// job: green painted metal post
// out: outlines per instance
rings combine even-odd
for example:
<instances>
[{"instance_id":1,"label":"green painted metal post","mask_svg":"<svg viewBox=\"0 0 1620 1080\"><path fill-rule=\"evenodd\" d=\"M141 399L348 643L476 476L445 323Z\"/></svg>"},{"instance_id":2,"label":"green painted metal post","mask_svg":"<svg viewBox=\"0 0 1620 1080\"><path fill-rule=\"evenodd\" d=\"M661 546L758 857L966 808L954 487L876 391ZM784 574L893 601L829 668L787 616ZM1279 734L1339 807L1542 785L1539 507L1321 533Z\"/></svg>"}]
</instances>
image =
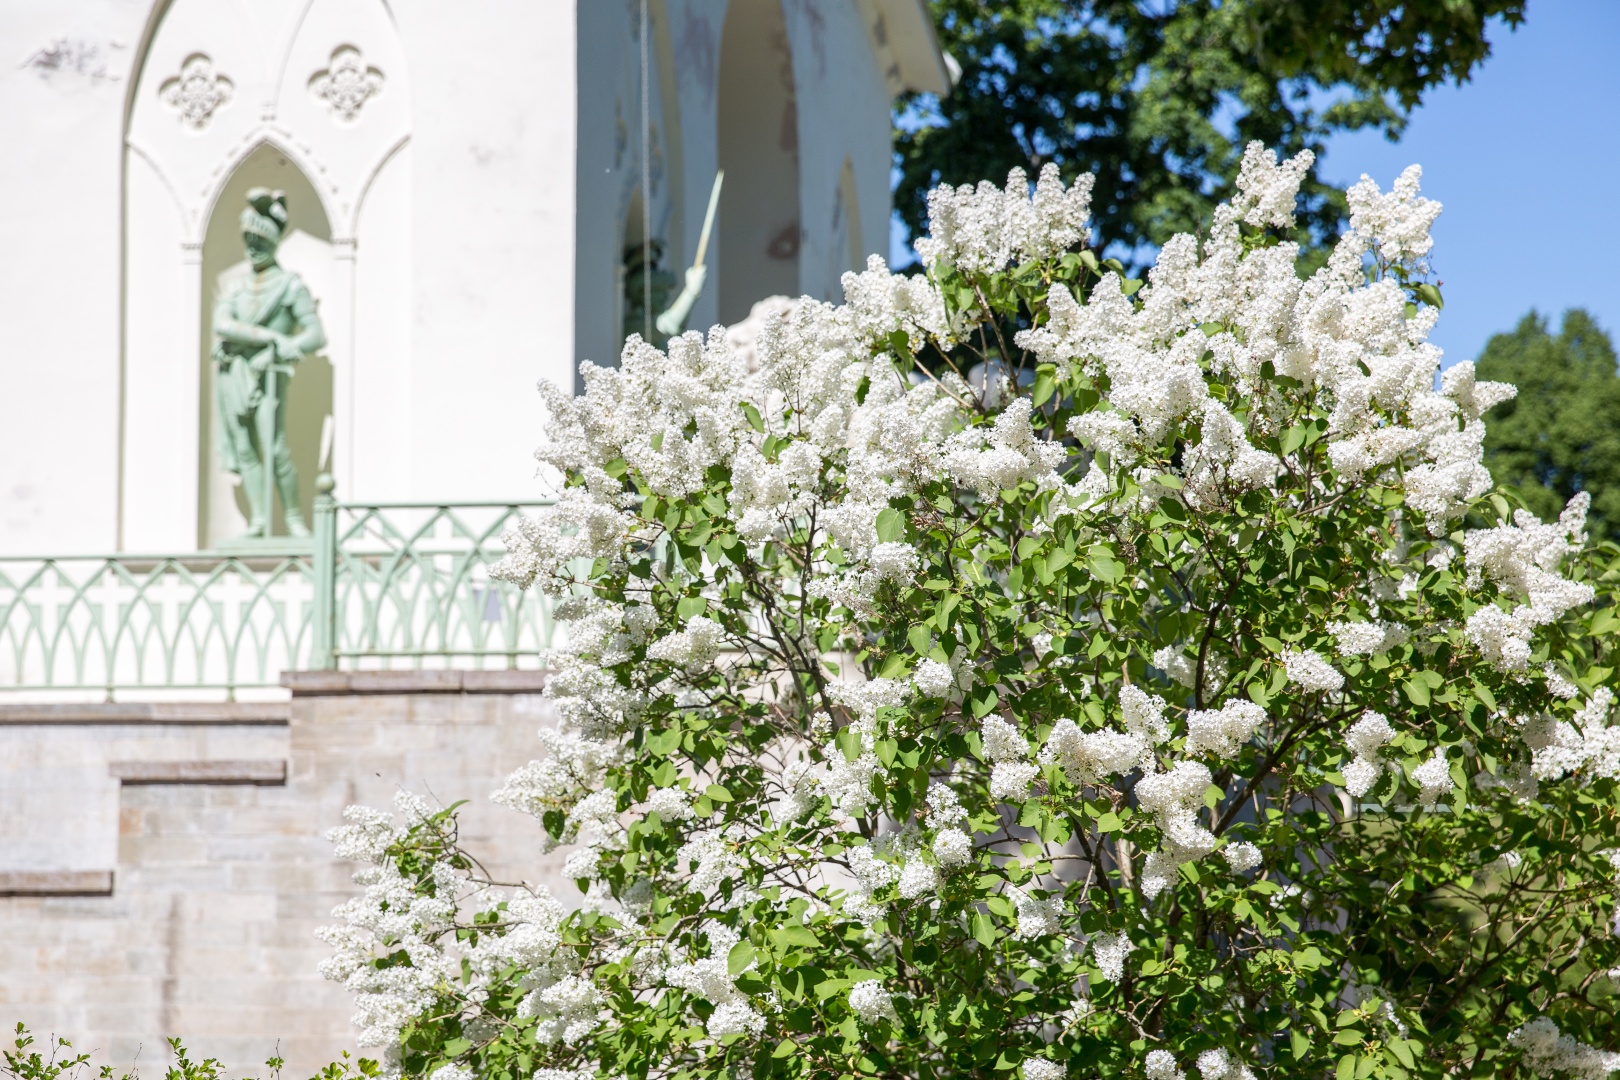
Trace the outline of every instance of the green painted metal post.
<instances>
[{"instance_id":1,"label":"green painted metal post","mask_svg":"<svg viewBox=\"0 0 1620 1080\"><path fill-rule=\"evenodd\" d=\"M335 481L330 473L322 472L316 480L316 492L313 502L313 566L314 588L311 665L315 669L333 669L336 665L337 504L334 495Z\"/></svg>"}]
</instances>

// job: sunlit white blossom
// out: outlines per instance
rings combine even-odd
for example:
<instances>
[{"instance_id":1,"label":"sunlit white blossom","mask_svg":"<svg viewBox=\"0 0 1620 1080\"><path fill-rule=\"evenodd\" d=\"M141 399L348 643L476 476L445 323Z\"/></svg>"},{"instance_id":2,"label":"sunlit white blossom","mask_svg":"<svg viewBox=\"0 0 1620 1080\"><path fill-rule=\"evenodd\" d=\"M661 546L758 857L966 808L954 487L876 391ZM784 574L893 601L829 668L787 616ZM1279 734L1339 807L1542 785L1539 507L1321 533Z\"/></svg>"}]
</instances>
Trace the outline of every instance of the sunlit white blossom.
<instances>
[{"instance_id":1,"label":"sunlit white blossom","mask_svg":"<svg viewBox=\"0 0 1620 1080\"><path fill-rule=\"evenodd\" d=\"M1089 943L1094 965L1106 980L1117 983L1123 979L1126 960L1133 947L1125 930L1113 933L1104 933L1093 936Z\"/></svg>"},{"instance_id":2,"label":"sunlit white blossom","mask_svg":"<svg viewBox=\"0 0 1620 1080\"><path fill-rule=\"evenodd\" d=\"M1538 1077L1550 1077L1560 1074L1567 1074L1583 1080L1606 1080L1609 1075L1620 1068L1620 1053L1600 1050L1561 1033L1556 1023L1542 1015L1515 1030L1508 1037L1508 1043L1522 1052L1525 1065Z\"/></svg>"},{"instance_id":3,"label":"sunlit white blossom","mask_svg":"<svg viewBox=\"0 0 1620 1080\"><path fill-rule=\"evenodd\" d=\"M1017 921L1015 936L1020 939L1030 939L1060 933L1062 920L1067 910L1061 894L1044 899L1037 898L1020 890L1014 896Z\"/></svg>"},{"instance_id":4,"label":"sunlit white blossom","mask_svg":"<svg viewBox=\"0 0 1620 1080\"><path fill-rule=\"evenodd\" d=\"M1144 1060L1144 1070L1149 1080L1183 1080L1185 1074L1178 1068L1174 1057L1168 1050L1156 1049L1148 1052Z\"/></svg>"},{"instance_id":5,"label":"sunlit white blossom","mask_svg":"<svg viewBox=\"0 0 1620 1080\"><path fill-rule=\"evenodd\" d=\"M1328 632L1334 636L1340 654L1346 656L1364 656L1384 652L1405 642L1407 635L1405 628L1399 625L1375 622L1330 622L1327 626Z\"/></svg>"},{"instance_id":6,"label":"sunlit white blossom","mask_svg":"<svg viewBox=\"0 0 1620 1080\"><path fill-rule=\"evenodd\" d=\"M928 697L944 697L955 685L955 676L947 664L931 659L924 659L917 666L913 674L913 680L919 692Z\"/></svg>"},{"instance_id":7,"label":"sunlit white blossom","mask_svg":"<svg viewBox=\"0 0 1620 1080\"><path fill-rule=\"evenodd\" d=\"M1410 777L1419 787L1419 801L1426 807L1433 808L1443 796L1452 790L1455 785L1450 775L1450 765L1442 749L1437 748L1431 757L1423 762L1411 771Z\"/></svg>"},{"instance_id":8,"label":"sunlit white blossom","mask_svg":"<svg viewBox=\"0 0 1620 1080\"><path fill-rule=\"evenodd\" d=\"M851 1010L866 1024L875 1024L885 1020L898 1020L890 993L879 982L872 980L865 980L855 983L849 990L848 999Z\"/></svg>"},{"instance_id":9,"label":"sunlit white blossom","mask_svg":"<svg viewBox=\"0 0 1620 1080\"><path fill-rule=\"evenodd\" d=\"M1227 844L1221 852L1233 872L1243 872L1260 865L1264 858L1259 847L1251 842L1241 841Z\"/></svg>"},{"instance_id":10,"label":"sunlit white blossom","mask_svg":"<svg viewBox=\"0 0 1620 1080\"><path fill-rule=\"evenodd\" d=\"M1284 663L1290 680L1308 691L1336 691L1344 685L1344 676L1330 665L1325 658L1313 650L1286 650L1283 655Z\"/></svg>"}]
</instances>

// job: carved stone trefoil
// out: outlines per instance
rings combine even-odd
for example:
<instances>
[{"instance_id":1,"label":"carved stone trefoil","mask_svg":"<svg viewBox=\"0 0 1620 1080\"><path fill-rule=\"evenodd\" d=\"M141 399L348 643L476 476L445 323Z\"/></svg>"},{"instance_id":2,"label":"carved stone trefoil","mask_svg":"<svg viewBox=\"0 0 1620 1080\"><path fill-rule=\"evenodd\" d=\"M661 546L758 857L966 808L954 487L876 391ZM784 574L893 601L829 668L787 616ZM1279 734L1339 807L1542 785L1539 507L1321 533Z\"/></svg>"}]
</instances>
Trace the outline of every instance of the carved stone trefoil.
<instances>
[{"instance_id":1,"label":"carved stone trefoil","mask_svg":"<svg viewBox=\"0 0 1620 1080\"><path fill-rule=\"evenodd\" d=\"M204 53L194 53L187 57L178 76L169 79L159 87L159 96L163 103L178 114L183 125L195 131L205 130L216 111L230 103L234 93L234 85L229 79L215 71L212 60Z\"/></svg>"},{"instance_id":2,"label":"carved stone trefoil","mask_svg":"<svg viewBox=\"0 0 1620 1080\"><path fill-rule=\"evenodd\" d=\"M352 46L340 46L332 52L328 68L317 72L310 78L309 89L316 98L326 103L335 120L344 124L355 123L367 101L382 92L384 77L380 70L366 65L359 49Z\"/></svg>"}]
</instances>

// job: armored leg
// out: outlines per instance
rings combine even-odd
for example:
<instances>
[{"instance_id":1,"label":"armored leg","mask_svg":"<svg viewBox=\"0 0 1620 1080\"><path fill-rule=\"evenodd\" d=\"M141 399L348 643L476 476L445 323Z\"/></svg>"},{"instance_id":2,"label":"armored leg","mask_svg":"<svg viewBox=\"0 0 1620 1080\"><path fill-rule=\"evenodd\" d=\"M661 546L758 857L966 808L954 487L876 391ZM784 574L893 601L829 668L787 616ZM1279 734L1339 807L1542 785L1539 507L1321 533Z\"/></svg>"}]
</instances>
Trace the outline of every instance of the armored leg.
<instances>
[{"instance_id":1,"label":"armored leg","mask_svg":"<svg viewBox=\"0 0 1620 1080\"><path fill-rule=\"evenodd\" d=\"M277 439L275 459L276 483L282 504L285 523L289 534L296 537L307 537L311 534L302 516L297 473L284 437Z\"/></svg>"},{"instance_id":2,"label":"armored leg","mask_svg":"<svg viewBox=\"0 0 1620 1080\"><path fill-rule=\"evenodd\" d=\"M283 397L279 402L275 428L276 432L273 456L276 485L282 504L284 519L289 535L296 537L309 537L311 533L302 516L297 474L286 435L286 401Z\"/></svg>"},{"instance_id":3,"label":"armored leg","mask_svg":"<svg viewBox=\"0 0 1620 1080\"><path fill-rule=\"evenodd\" d=\"M242 486L250 507L250 521L245 535L254 537L269 535L269 508L263 505L263 475L258 448L248 423L225 423L223 436L231 440Z\"/></svg>"}]
</instances>

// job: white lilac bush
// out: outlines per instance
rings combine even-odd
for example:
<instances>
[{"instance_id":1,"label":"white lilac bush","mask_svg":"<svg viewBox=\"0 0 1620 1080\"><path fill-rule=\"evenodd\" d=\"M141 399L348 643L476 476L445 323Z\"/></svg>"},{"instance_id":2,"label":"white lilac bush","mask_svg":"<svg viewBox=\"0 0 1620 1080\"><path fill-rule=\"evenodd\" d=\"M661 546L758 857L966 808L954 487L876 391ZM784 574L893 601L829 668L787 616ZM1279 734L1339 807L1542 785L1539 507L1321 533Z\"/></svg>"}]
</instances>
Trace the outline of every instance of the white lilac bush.
<instances>
[{"instance_id":1,"label":"white lilac bush","mask_svg":"<svg viewBox=\"0 0 1620 1080\"><path fill-rule=\"evenodd\" d=\"M342 909L326 974L355 991L366 1043L385 1046L390 1069L440 1080L584 1080L591 1077L1131 1077L1151 1080L1559 1075L1600 1080L1617 1067L1620 724L1613 727L1614 568L1583 536L1584 496L1551 523L1518 511L1481 465L1482 413L1514 392L1451 365L1427 341L1441 302L1426 263L1438 204L1420 196L1414 167L1386 194L1366 179L1349 190L1350 228L1308 278L1288 233L1308 154L1281 163L1257 144L1206 235L1175 238L1142 283L1086 249L1089 178L935 191L922 275L894 276L878 259L844 280L845 304L803 302L761 334L752 371L714 333L671 340L667 354L631 337L617 369L585 365L583 397L552 389L546 461L567 478L556 509L512 535L501 576L555 596L566 633L547 692L561 721L494 799L536 817L584 899L494 885L456 841L454 814L404 797L397 816L356 808L336 837L367 891Z\"/></svg>"}]
</instances>

